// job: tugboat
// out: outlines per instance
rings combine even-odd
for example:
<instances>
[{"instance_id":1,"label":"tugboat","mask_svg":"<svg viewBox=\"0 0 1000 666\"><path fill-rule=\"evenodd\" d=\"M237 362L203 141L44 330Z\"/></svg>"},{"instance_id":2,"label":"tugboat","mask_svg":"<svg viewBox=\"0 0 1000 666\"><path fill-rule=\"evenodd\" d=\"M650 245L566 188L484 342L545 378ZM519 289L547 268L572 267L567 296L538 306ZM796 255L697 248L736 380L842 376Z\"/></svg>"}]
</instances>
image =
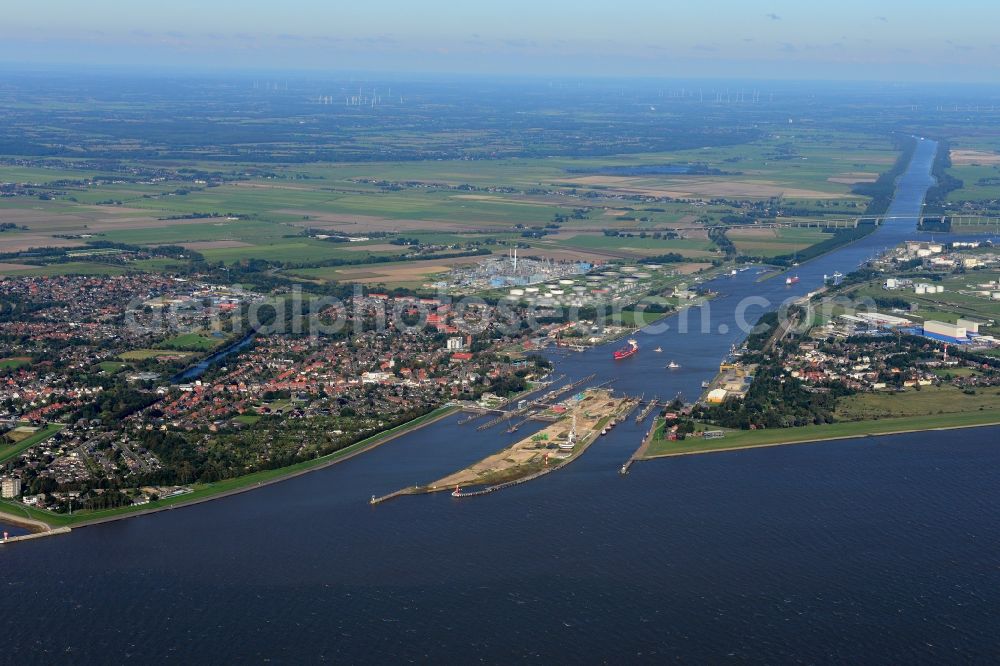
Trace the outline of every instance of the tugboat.
<instances>
[{"instance_id":1,"label":"tugboat","mask_svg":"<svg viewBox=\"0 0 1000 666\"><path fill-rule=\"evenodd\" d=\"M639 349L637 341L633 339L628 340L628 345L614 352L614 360L621 360L629 357L637 353Z\"/></svg>"},{"instance_id":2,"label":"tugboat","mask_svg":"<svg viewBox=\"0 0 1000 666\"><path fill-rule=\"evenodd\" d=\"M706 380L702 381L701 386L703 389L707 389L711 386L711 382L709 380Z\"/></svg>"}]
</instances>

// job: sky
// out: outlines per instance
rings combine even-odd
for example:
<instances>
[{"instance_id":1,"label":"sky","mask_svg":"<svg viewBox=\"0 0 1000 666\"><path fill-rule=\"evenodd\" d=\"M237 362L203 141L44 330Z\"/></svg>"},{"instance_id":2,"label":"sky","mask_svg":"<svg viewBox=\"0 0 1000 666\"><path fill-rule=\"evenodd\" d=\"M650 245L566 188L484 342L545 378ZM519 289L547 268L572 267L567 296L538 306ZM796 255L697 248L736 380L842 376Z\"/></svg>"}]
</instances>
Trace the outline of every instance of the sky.
<instances>
[{"instance_id":1,"label":"sky","mask_svg":"<svg viewBox=\"0 0 1000 666\"><path fill-rule=\"evenodd\" d=\"M807 0L461 0L285 0L278 2L255 0L37 0L6 4L0 11L0 63L28 65L119 65L200 70L251 69L570 76L632 76L674 78L835 79L851 80L1000 82L1000 3L995 0L837 0L820 4Z\"/></svg>"}]
</instances>

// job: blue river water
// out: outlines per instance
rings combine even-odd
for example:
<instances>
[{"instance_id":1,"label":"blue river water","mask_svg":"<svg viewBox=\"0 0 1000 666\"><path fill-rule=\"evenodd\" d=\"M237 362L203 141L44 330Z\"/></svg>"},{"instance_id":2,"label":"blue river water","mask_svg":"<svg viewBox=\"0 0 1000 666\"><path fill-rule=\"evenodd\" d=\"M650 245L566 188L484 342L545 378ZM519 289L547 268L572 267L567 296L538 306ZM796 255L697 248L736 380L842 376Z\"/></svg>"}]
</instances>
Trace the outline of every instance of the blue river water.
<instances>
[{"instance_id":1,"label":"blue river water","mask_svg":"<svg viewBox=\"0 0 1000 666\"><path fill-rule=\"evenodd\" d=\"M368 496L428 481L493 452L518 436L496 430L480 433L449 418L330 468L245 494L0 549L0 580L8 609L3 650L24 663L273 661L284 662L396 663L405 661L583 663L764 661L769 662L885 662L996 661L1000 656L1000 504L997 500L1000 428L870 438L651 461L637 465L627 478L616 473L648 427L628 420L594 445L580 460L546 478L484 497L457 500L446 494L405 498L372 508ZM913 220L899 219L858 243L799 267L800 283L789 289L778 279L755 282L749 272L714 283L721 296L710 304L709 333L680 333L677 320L669 331L641 333L643 352L617 365L609 356L613 346L559 359L559 373L617 378L616 389L651 395L695 394L729 347L744 336L736 329L733 308L746 295L778 300L818 288L824 273L848 272L878 248L913 236ZM935 147L924 141L900 184L893 215L918 215ZM672 358L683 366L672 372L662 366Z\"/></svg>"}]
</instances>

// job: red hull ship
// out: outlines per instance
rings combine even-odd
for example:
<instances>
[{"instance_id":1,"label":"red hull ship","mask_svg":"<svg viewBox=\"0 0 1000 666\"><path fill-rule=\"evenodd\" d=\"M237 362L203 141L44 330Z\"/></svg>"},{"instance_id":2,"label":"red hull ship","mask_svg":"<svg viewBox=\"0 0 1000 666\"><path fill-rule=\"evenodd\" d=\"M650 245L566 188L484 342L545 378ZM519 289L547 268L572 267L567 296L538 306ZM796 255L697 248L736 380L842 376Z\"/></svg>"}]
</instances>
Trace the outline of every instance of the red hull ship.
<instances>
[{"instance_id":1,"label":"red hull ship","mask_svg":"<svg viewBox=\"0 0 1000 666\"><path fill-rule=\"evenodd\" d=\"M621 360L629 357L635 354L639 351L639 348L636 340L628 340L628 345L614 352L614 360Z\"/></svg>"},{"instance_id":2,"label":"red hull ship","mask_svg":"<svg viewBox=\"0 0 1000 666\"><path fill-rule=\"evenodd\" d=\"M797 284L800 280L801 279L797 276L793 276L786 278L786 285L790 285Z\"/></svg>"}]
</instances>

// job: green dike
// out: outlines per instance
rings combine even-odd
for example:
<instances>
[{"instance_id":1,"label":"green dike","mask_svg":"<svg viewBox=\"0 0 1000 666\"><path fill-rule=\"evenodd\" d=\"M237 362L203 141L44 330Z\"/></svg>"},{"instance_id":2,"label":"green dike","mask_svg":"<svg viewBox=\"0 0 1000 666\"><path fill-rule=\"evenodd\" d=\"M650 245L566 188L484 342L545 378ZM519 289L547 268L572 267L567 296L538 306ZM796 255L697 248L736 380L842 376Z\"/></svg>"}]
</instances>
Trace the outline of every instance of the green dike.
<instances>
[{"instance_id":1,"label":"green dike","mask_svg":"<svg viewBox=\"0 0 1000 666\"><path fill-rule=\"evenodd\" d=\"M1000 424L1000 409L981 411L852 422L846 422L790 428L749 431L725 430L726 435L723 439L706 440L690 437L682 441L673 442L662 438L654 439L643 459L715 452L740 449L863 437L871 435L877 435L993 425Z\"/></svg>"},{"instance_id":2,"label":"green dike","mask_svg":"<svg viewBox=\"0 0 1000 666\"><path fill-rule=\"evenodd\" d=\"M364 451L457 411L458 407L445 406L405 423L372 436L328 455L274 470L266 470L209 484L193 484L193 492L160 500L146 505L122 507L92 512L80 511L71 516L33 509L16 502L0 501L0 510L16 515L26 515L54 527L67 526L80 526L95 522L100 522L210 500L217 496L232 494L299 475L314 469L330 465L341 459Z\"/></svg>"},{"instance_id":3,"label":"green dike","mask_svg":"<svg viewBox=\"0 0 1000 666\"><path fill-rule=\"evenodd\" d=\"M64 427L62 424L50 424L32 435L19 442L0 448L0 463L3 463L11 459L16 457L26 450L49 438Z\"/></svg>"}]
</instances>

